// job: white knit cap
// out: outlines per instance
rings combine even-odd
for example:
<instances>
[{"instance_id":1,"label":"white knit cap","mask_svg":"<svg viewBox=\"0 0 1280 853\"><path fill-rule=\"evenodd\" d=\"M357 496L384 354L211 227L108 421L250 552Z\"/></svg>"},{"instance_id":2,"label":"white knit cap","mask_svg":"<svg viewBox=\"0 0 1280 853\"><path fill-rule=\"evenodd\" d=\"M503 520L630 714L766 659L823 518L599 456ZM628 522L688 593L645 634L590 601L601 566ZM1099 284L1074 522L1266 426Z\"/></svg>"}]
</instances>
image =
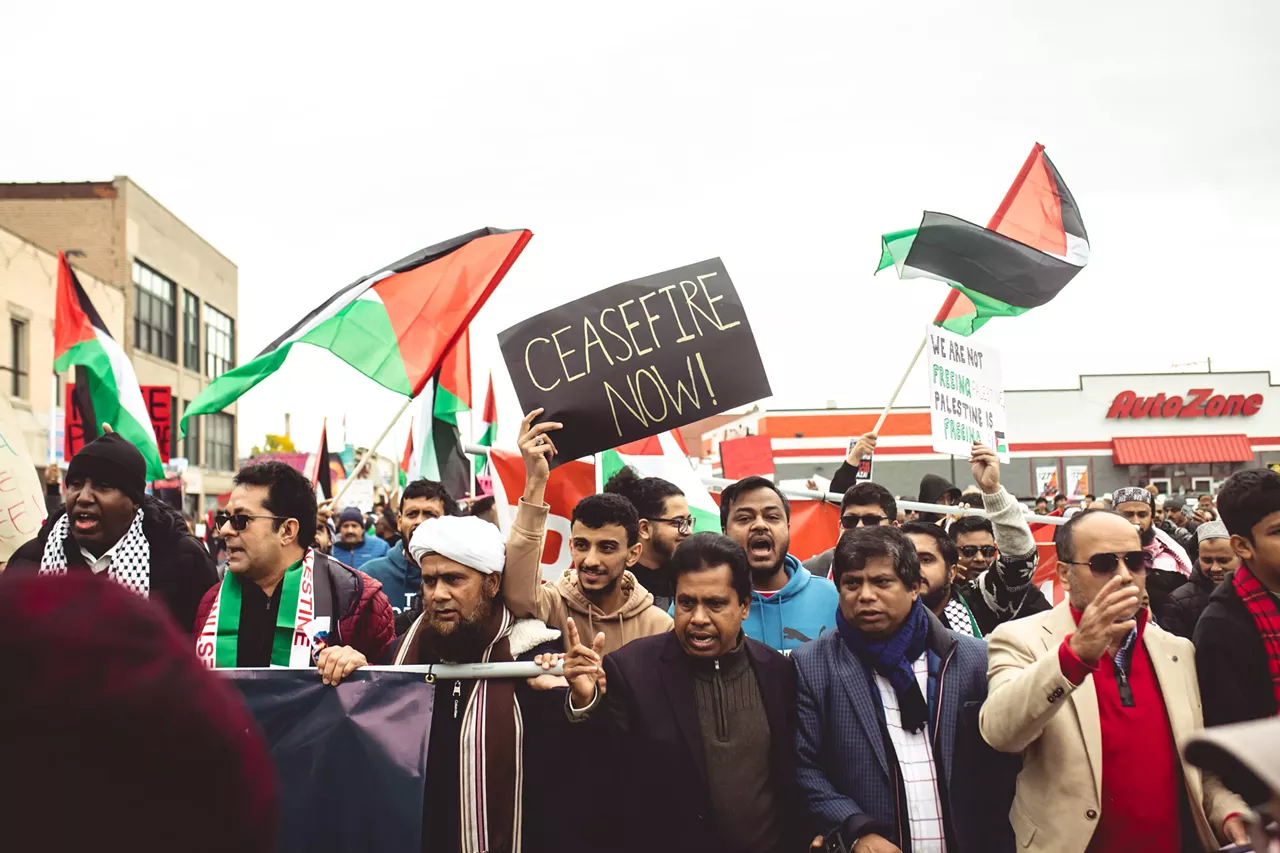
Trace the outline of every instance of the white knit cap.
<instances>
[{"instance_id":1,"label":"white knit cap","mask_svg":"<svg viewBox=\"0 0 1280 853\"><path fill-rule=\"evenodd\" d=\"M502 573L505 562L506 540L499 529L493 524L478 517L470 516L459 517L446 516L425 521L415 531L410 541L409 550L415 563L420 565L423 557L430 554L439 554L484 574Z\"/></svg>"}]
</instances>

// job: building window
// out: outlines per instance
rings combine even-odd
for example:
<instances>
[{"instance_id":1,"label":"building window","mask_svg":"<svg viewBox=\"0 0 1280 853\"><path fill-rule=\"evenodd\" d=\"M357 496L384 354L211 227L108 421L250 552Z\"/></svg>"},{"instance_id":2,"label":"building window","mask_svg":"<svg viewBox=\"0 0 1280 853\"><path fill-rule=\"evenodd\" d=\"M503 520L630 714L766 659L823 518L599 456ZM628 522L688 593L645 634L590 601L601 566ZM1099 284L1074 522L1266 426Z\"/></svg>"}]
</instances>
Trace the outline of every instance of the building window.
<instances>
[{"instance_id":1,"label":"building window","mask_svg":"<svg viewBox=\"0 0 1280 853\"><path fill-rule=\"evenodd\" d=\"M189 466L197 468L200 464L200 435L201 417L195 417L187 421L187 432L183 442L183 455L188 461ZM182 411L184 415L190 405L190 401L182 400ZM175 436L178 430L173 430Z\"/></svg>"},{"instance_id":2,"label":"building window","mask_svg":"<svg viewBox=\"0 0 1280 853\"><path fill-rule=\"evenodd\" d=\"M10 355L11 371L11 382L10 395L16 398L25 399L29 398L29 326L26 320L13 317L10 321L11 351Z\"/></svg>"},{"instance_id":3,"label":"building window","mask_svg":"<svg viewBox=\"0 0 1280 853\"><path fill-rule=\"evenodd\" d=\"M234 417L223 412L206 415L208 428L206 442L206 467L220 471L233 471L235 466L234 441Z\"/></svg>"},{"instance_id":4,"label":"building window","mask_svg":"<svg viewBox=\"0 0 1280 853\"><path fill-rule=\"evenodd\" d=\"M200 368L200 303L198 297L188 291L183 290L183 366L187 369L198 372Z\"/></svg>"},{"instance_id":5,"label":"building window","mask_svg":"<svg viewBox=\"0 0 1280 853\"><path fill-rule=\"evenodd\" d=\"M173 282L136 260L133 264L133 275L135 302L134 309L134 346L142 351L176 364L176 288Z\"/></svg>"},{"instance_id":6,"label":"building window","mask_svg":"<svg viewBox=\"0 0 1280 853\"><path fill-rule=\"evenodd\" d=\"M234 357L234 320L206 303L205 307L206 363L206 375L210 378L216 378L235 366Z\"/></svg>"}]
</instances>

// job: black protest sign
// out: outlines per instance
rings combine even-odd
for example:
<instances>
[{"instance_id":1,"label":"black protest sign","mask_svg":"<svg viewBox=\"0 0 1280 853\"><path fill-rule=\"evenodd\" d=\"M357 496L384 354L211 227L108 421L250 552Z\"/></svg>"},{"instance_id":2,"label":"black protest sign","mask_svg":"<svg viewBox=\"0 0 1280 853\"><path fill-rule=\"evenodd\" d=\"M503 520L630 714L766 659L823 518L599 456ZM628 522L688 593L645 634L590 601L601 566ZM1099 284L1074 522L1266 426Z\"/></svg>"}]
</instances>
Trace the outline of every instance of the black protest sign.
<instances>
[{"instance_id":1,"label":"black protest sign","mask_svg":"<svg viewBox=\"0 0 1280 853\"><path fill-rule=\"evenodd\" d=\"M523 410L546 409L539 421L560 421L565 427L552 435L559 451L553 466L660 433L772 395L743 305L721 260L716 258L619 284L525 320L499 334L500 347Z\"/></svg>"}]
</instances>

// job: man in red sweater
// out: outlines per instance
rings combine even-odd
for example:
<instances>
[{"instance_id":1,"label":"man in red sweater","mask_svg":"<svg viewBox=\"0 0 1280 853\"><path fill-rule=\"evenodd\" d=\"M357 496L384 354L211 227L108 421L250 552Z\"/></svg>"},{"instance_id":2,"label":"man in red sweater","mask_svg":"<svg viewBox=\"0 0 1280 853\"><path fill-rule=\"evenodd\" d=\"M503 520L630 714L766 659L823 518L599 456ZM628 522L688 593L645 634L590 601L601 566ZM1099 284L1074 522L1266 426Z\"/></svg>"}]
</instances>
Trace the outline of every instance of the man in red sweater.
<instances>
[{"instance_id":1,"label":"man in red sweater","mask_svg":"<svg viewBox=\"0 0 1280 853\"><path fill-rule=\"evenodd\" d=\"M1216 850L1222 842L1245 842L1244 803L1213 777L1182 761L1176 745L1203 726L1192 643L1148 623L1148 612L1142 605L1147 568L1137 528L1110 510L1090 510L1073 517L1059 534L1058 573L1070 599L1052 610L999 626L989 638L988 696L979 716L984 739L998 751L1022 753L1023 765L1010 818L1021 849L1059 853L1162 853L1175 850Z\"/></svg>"}]
</instances>

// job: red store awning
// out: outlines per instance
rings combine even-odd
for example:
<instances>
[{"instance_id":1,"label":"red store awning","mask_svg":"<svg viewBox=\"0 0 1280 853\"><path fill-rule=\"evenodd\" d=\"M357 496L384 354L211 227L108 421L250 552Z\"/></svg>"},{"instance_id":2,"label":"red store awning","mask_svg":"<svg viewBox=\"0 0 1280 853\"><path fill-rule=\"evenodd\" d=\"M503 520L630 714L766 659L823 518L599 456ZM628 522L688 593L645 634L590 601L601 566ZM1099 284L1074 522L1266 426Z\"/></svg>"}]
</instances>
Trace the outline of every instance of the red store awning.
<instances>
[{"instance_id":1,"label":"red store awning","mask_svg":"<svg viewBox=\"0 0 1280 853\"><path fill-rule=\"evenodd\" d=\"M1156 465L1163 464L1182 464L1253 461L1254 454L1247 435L1229 435L1134 437L1113 437L1113 459L1116 464Z\"/></svg>"}]
</instances>

